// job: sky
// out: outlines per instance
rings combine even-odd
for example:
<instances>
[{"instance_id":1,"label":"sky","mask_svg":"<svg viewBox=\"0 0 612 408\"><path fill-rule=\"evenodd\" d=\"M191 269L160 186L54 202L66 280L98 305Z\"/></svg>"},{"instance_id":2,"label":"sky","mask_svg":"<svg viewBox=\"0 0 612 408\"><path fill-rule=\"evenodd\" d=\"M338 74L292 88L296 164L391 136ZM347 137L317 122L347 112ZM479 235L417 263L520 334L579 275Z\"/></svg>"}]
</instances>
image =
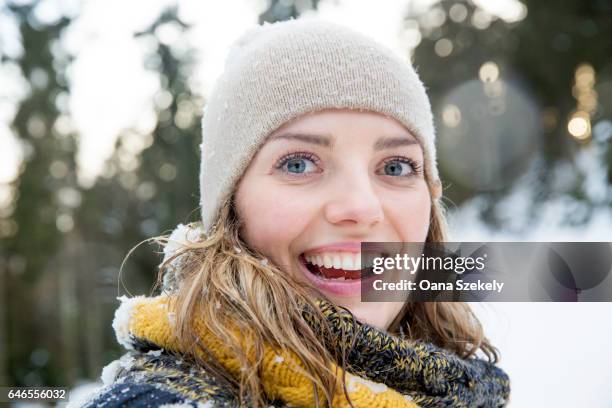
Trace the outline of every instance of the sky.
<instances>
[{"instance_id":1,"label":"sky","mask_svg":"<svg viewBox=\"0 0 612 408\"><path fill-rule=\"evenodd\" d=\"M153 44L134 40L133 34L151 24L163 8L175 3L169 0L125 1L116 0L86 1L42 0L36 13L44 21L52 21L63 14L75 15L76 19L66 33L62 41L67 50L77 58L68 70L72 92L67 104L72 118L66 124L77 130L80 135L78 157L80 183L85 186L92 185L110 155L117 136L123 129L132 129L141 134L149 133L155 126L154 101L159 89L158 79L143 68L143 58ZM508 371L513 382L513 407L542 406L612 406L611 378L612 354L608 347L612 342L612 303L586 304L534 303L500 303L474 306L494 344L500 348L502 356L501 366ZM206 95L221 72L231 43L246 29L257 23L257 18L266 6L265 1L241 0L208 1L186 0L180 2L179 16L195 28L182 38L172 26L161 28L157 36L167 44L184 44L194 47L198 62L191 87L199 94ZM319 17L358 29L404 54L419 43L419 35L402 25L402 11L409 6L416 10L426 10L437 2L433 0L390 0L377 2L373 9L370 1L322 0L316 13ZM475 218L480 199L476 198L453 212L450 222L456 241L571 240L594 240L609 241L612 220L609 212L597 213L591 223L578 229L559 227L563 202L551 201L541 221L535 224L528 235L493 232ZM25 85L14 66L0 66L0 183L11 181L24 154L9 127ZM525 7L515 0L477 1L484 10L508 20L516 20L525 16ZM0 43L5 50L17 54L19 50L14 24L0 14ZM529 191L519 189L506 200L510 212L519 203L530 202Z\"/></svg>"}]
</instances>

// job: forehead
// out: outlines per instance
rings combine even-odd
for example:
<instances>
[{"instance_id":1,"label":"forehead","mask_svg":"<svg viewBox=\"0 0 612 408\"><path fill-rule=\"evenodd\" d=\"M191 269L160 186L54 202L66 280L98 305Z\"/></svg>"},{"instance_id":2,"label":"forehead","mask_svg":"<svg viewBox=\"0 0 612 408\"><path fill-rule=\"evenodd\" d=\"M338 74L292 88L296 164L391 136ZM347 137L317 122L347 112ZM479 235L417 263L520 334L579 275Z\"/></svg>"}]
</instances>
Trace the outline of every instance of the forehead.
<instances>
[{"instance_id":1,"label":"forehead","mask_svg":"<svg viewBox=\"0 0 612 408\"><path fill-rule=\"evenodd\" d=\"M386 135L403 136L414 141L416 140L409 130L397 120L391 117L378 112L343 109L328 109L309 113L300 116L284 124L269 135L269 138L288 132L293 133L297 132L326 135L340 135L344 133L359 134L375 134L381 136Z\"/></svg>"}]
</instances>

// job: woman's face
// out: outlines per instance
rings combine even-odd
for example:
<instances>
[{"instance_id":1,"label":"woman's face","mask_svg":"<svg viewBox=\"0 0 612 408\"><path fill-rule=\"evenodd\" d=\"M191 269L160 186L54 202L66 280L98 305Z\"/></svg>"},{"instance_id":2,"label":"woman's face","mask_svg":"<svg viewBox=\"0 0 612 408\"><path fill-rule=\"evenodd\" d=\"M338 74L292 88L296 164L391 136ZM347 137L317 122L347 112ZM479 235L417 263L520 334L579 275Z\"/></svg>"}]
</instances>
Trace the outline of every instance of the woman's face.
<instances>
[{"instance_id":1,"label":"woman's face","mask_svg":"<svg viewBox=\"0 0 612 408\"><path fill-rule=\"evenodd\" d=\"M241 233L248 246L260 251L286 273L291 274L300 281L312 283L320 293L336 304L347 308L361 321L386 330L403 306L400 302L361 302L360 282L352 264L350 260L359 255L361 241L388 242L424 242L428 232L431 202L430 194L423 173L423 152L415 138L396 120L377 113L343 110L324 110L306 115L286 124L272 133L253 159L240 182L236 195L237 212L243 223ZM307 264L306 257L313 263L324 263L321 267Z\"/></svg>"}]
</instances>

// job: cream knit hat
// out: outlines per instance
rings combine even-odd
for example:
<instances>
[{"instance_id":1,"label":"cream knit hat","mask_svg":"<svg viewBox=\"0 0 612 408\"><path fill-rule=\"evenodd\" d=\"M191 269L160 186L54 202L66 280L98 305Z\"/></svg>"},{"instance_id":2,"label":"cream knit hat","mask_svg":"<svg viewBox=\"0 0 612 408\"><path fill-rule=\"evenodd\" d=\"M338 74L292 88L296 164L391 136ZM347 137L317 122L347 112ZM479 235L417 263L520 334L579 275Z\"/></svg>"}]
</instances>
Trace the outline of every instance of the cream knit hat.
<instances>
[{"instance_id":1,"label":"cream knit hat","mask_svg":"<svg viewBox=\"0 0 612 408\"><path fill-rule=\"evenodd\" d=\"M225 70L216 83L207 101L202 124L203 140L201 146L200 200L203 230L208 234L216 221L219 209L267 136L285 123L306 113L331 108L343 108L374 111L394 118L404 125L419 141L424 153L424 165L426 178L431 185L439 180L436 162L435 135L430 104L423 85L410 63L372 39L348 28L313 18L303 18L254 27L246 32L233 44L225 64Z\"/></svg>"}]
</instances>

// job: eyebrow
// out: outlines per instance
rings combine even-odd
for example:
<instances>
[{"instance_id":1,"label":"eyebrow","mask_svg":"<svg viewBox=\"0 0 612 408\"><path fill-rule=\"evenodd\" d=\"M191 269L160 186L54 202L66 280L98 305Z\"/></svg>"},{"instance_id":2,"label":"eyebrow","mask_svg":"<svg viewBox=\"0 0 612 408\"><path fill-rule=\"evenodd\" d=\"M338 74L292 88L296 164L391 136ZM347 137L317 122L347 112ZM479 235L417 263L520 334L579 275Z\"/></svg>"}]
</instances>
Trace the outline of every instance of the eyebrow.
<instances>
[{"instance_id":1,"label":"eyebrow","mask_svg":"<svg viewBox=\"0 0 612 408\"><path fill-rule=\"evenodd\" d=\"M274 136L270 138L270 141L279 140L277 139L295 140L318 145L329 148L333 147L333 138L329 135L320 135L297 133L283 133Z\"/></svg>"},{"instance_id":2,"label":"eyebrow","mask_svg":"<svg viewBox=\"0 0 612 408\"><path fill-rule=\"evenodd\" d=\"M270 138L270 141L279 139L292 140L296 140L329 148L333 148L334 142L334 137L330 135L321 135L298 133L281 133ZM376 141L373 147L375 151L418 144L418 142L410 135L408 136L383 136Z\"/></svg>"}]
</instances>

